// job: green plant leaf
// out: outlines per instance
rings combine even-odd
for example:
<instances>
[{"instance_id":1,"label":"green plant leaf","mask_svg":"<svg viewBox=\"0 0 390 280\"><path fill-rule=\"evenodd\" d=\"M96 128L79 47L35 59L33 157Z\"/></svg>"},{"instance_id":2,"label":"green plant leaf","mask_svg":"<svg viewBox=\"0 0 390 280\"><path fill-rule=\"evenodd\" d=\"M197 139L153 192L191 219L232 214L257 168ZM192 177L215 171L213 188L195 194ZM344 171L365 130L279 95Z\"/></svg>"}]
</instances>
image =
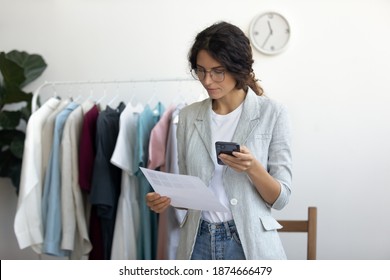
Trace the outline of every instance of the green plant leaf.
<instances>
[{"instance_id":1,"label":"green plant leaf","mask_svg":"<svg viewBox=\"0 0 390 280\"><path fill-rule=\"evenodd\" d=\"M2 103L1 100L3 100L5 96L6 92L6 90L4 86L2 86L4 85L0 83L0 109L2 108L1 103Z\"/></svg>"},{"instance_id":2,"label":"green plant leaf","mask_svg":"<svg viewBox=\"0 0 390 280\"><path fill-rule=\"evenodd\" d=\"M19 88L18 86L14 85L8 85L6 89L6 93L0 101L0 104L4 105L7 104L22 102L24 101L31 104L32 94L26 93Z\"/></svg>"},{"instance_id":3,"label":"green plant leaf","mask_svg":"<svg viewBox=\"0 0 390 280\"><path fill-rule=\"evenodd\" d=\"M0 70L3 77L3 83L5 87L12 85L16 86L17 87L23 84L26 80L23 68L20 66L15 62L9 59L5 53L1 51L0 56Z\"/></svg>"},{"instance_id":4,"label":"green plant leaf","mask_svg":"<svg viewBox=\"0 0 390 280\"><path fill-rule=\"evenodd\" d=\"M4 150L6 151L0 151L0 177L7 177L9 173L9 168L10 164L9 164L13 157L14 157L9 150Z\"/></svg>"},{"instance_id":5,"label":"green plant leaf","mask_svg":"<svg viewBox=\"0 0 390 280\"><path fill-rule=\"evenodd\" d=\"M21 165L22 161L22 160L16 157L12 154L10 150L8 150L0 152L0 175L1 177L5 177L8 176L11 171L13 167L11 166L16 165Z\"/></svg>"},{"instance_id":6,"label":"green plant leaf","mask_svg":"<svg viewBox=\"0 0 390 280\"><path fill-rule=\"evenodd\" d=\"M22 160L16 157L8 150L6 151L0 151L0 177L9 177L11 180L16 189L17 194L19 190L21 172L22 164Z\"/></svg>"},{"instance_id":7,"label":"green plant leaf","mask_svg":"<svg viewBox=\"0 0 390 280\"><path fill-rule=\"evenodd\" d=\"M9 147L15 139L24 139L25 137L25 133L22 131L14 129L1 129L0 132L0 146L2 149L3 150L9 149Z\"/></svg>"},{"instance_id":8,"label":"green plant leaf","mask_svg":"<svg viewBox=\"0 0 390 280\"><path fill-rule=\"evenodd\" d=\"M20 161L18 161L18 162L12 165L9 172L9 178L10 178L12 183L16 189L16 193L18 196L19 192L19 189L21 177L22 162Z\"/></svg>"},{"instance_id":9,"label":"green plant leaf","mask_svg":"<svg viewBox=\"0 0 390 280\"><path fill-rule=\"evenodd\" d=\"M6 58L14 62L24 70L24 74L25 80L19 85L22 87L28 84L40 76L43 72L46 69L47 65L41 56L36 54L29 54L26 52L22 52L14 50L6 54Z\"/></svg>"},{"instance_id":10,"label":"green plant leaf","mask_svg":"<svg viewBox=\"0 0 390 280\"><path fill-rule=\"evenodd\" d=\"M15 128L19 125L22 115L23 114L19 111L1 111L0 114L0 127L6 129L11 129Z\"/></svg>"},{"instance_id":11,"label":"green plant leaf","mask_svg":"<svg viewBox=\"0 0 390 280\"><path fill-rule=\"evenodd\" d=\"M23 157L24 145L24 136L23 138L15 137L10 146L10 150L14 156L20 159L24 158Z\"/></svg>"}]
</instances>

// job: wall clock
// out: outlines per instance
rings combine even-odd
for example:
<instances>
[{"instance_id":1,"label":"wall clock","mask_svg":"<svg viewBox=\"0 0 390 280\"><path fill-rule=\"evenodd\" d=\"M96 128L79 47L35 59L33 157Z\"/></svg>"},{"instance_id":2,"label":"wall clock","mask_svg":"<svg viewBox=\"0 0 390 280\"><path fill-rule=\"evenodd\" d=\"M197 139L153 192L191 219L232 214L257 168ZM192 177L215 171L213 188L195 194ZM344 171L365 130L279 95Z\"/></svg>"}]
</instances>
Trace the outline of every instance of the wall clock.
<instances>
[{"instance_id":1,"label":"wall clock","mask_svg":"<svg viewBox=\"0 0 390 280\"><path fill-rule=\"evenodd\" d=\"M287 46L291 36L290 27L289 23L285 17L278 13L274 12L265 12L257 16L252 20L249 31L250 39L253 46L259 51L263 53L268 55L272 55L277 54L283 51Z\"/></svg>"}]
</instances>

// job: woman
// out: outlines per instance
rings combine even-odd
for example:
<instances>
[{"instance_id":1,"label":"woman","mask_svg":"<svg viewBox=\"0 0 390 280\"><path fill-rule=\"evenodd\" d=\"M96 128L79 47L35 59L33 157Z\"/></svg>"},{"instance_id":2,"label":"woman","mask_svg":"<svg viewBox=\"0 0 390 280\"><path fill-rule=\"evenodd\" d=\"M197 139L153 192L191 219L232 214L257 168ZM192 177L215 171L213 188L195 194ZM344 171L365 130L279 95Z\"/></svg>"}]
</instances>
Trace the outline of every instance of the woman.
<instances>
[{"instance_id":1,"label":"woman","mask_svg":"<svg viewBox=\"0 0 390 280\"><path fill-rule=\"evenodd\" d=\"M291 191L290 125L287 113L283 106L263 96L263 90L257 82L252 68L253 58L249 40L239 28L226 22L221 22L212 25L198 34L189 54L189 60L193 76L199 80L207 91L209 96L206 100L189 105L181 110L177 132L179 165L180 173L200 177L231 211L225 213L193 210L189 209L182 224L181 237L177 254L177 259L286 259L277 231L281 227L271 215L271 209L282 209L288 202ZM240 151L230 155L222 154L218 157L226 165L218 165L214 146L216 141L233 141L240 144ZM170 205L170 199L150 192L146 197L148 206L155 212L160 213Z\"/></svg>"}]
</instances>

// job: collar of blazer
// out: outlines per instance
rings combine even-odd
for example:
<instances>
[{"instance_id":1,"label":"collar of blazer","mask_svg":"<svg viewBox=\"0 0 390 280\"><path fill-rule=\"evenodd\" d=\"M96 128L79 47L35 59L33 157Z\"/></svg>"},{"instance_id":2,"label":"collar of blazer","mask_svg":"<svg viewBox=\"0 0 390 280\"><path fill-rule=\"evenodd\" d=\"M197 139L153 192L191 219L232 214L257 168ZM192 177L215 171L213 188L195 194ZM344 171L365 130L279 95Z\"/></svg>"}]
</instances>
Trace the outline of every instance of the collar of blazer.
<instances>
[{"instance_id":1,"label":"collar of blazer","mask_svg":"<svg viewBox=\"0 0 390 280\"><path fill-rule=\"evenodd\" d=\"M244 105L235 133L234 133L232 141L239 143L241 145L243 145L254 129L258 124L260 120L260 112L263 98L259 98L250 88L244 101ZM206 121L209 117L209 109L211 106L211 99L208 98L203 102L199 109L198 114L196 118L195 125L203 140L210 155L212 155L211 146L210 144L211 140L211 131L210 122Z\"/></svg>"}]
</instances>

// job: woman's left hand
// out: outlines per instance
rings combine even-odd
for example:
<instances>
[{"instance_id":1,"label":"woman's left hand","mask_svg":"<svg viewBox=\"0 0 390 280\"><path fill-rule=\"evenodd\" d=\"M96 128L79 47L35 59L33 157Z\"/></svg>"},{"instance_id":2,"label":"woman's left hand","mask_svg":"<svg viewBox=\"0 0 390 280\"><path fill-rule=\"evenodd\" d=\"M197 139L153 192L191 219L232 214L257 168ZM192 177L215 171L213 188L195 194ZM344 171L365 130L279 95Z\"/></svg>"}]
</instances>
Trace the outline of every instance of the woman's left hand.
<instances>
[{"instance_id":1,"label":"woman's left hand","mask_svg":"<svg viewBox=\"0 0 390 280\"><path fill-rule=\"evenodd\" d=\"M219 157L226 165L238 172L246 172L250 170L255 164L256 160L249 150L246 146L241 146L240 148L240 152L233 152L233 156L225 154L220 154Z\"/></svg>"},{"instance_id":2,"label":"woman's left hand","mask_svg":"<svg viewBox=\"0 0 390 280\"><path fill-rule=\"evenodd\" d=\"M253 156L248 148L242 145L239 152L233 152L233 156L228 155L224 154L220 154L220 157L223 162L231 168L238 172L246 172L252 183L259 193L268 204L272 205L276 200L279 196L281 191L281 184L277 180L272 177L257 159Z\"/></svg>"}]
</instances>

